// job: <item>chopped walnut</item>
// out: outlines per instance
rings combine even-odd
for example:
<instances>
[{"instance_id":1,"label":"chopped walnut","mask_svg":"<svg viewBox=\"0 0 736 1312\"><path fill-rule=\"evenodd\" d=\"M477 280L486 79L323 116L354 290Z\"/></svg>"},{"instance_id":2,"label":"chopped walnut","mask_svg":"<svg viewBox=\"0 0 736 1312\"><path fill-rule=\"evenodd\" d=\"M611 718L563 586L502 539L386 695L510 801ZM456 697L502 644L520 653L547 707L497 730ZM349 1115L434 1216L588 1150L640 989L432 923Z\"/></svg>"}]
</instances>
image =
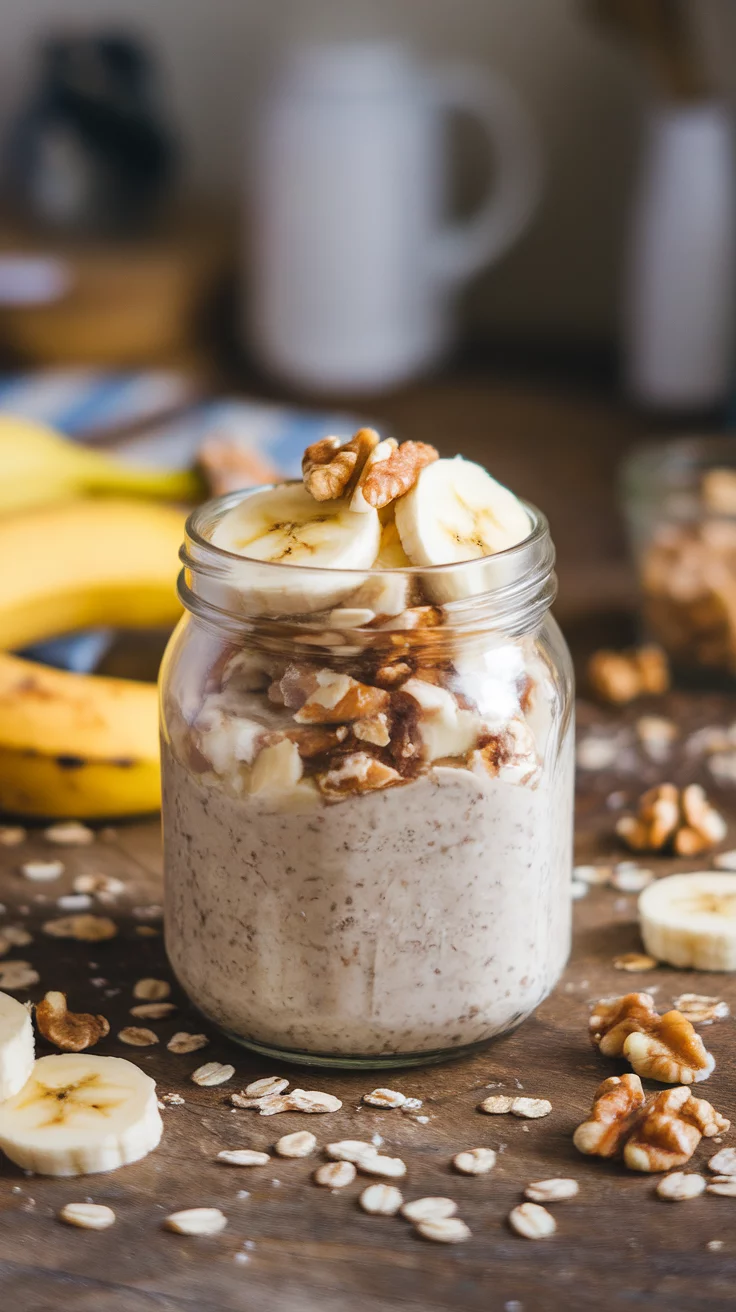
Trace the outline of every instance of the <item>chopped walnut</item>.
<instances>
[{"instance_id":1,"label":"chopped walnut","mask_svg":"<svg viewBox=\"0 0 736 1312\"><path fill-rule=\"evenodd\" d=\"M269 733L264 739L264 746L273 746L285 737L296 745L299 754L302 759L308 759L331 752L345 740L349 731L347 725L337 725L333 727L317 725Z\"/></svg>"},{"instance_id":2,"label":"chopped walnut","mask_svg":"<svg viewBox=\"0 0 736 1312\"><path fill-rule=\"evenodd\" d=\"M591 1038L604 1055L611 1057L625 1056L638 1076L675 1084L689 1084L707 1079L716 1064L689 1020L675 1009L661 1016L656 1012L651 994L632 993L622 997L598 1002L590 1019Z\"/></svg>"},{"instance_id":3,"label":"chopped walnut","mask_svg":"<svg viewBox=\"0 0 736 1312\"><path fill-rule=\"evenodd\" d=\"M326 437L307 447L302 462L302 470L305 487L317 501L325 501L347 496L357 480L370 453L380 440L373 429L360 429L351 440L342 445L338 437Z\"/></svg>"},{"instance_id":4,"label":"chopped walnut","mask_svg":"<svg viewBox=\"0 0 736 1312\"><path fill-rule=\"evenodd\" d=\"M619 1057L623 1055L624 1044L629 1035L637 1031L646 1033L657 1018L653 997L649 993L631 993L620 997L599 1000L589 1018L589 1030L592 1042L598 1047L603 1055L610 1057Z\"/></svg>"},{"instance_id":5,"label":"chopped walnut","mask_svg":"<svg viewBox=\"0 0 736 1312\"><path fill-rule=\"evenodd\" d=\"M37 1004L35 1009L37 1026L43 1037L60 1049L69 1052L80 1052L95 1044L109 1033L111 1027L104 1016L81 1013L73 1013L68 1010L66 995L61 992L48 992L42 1001Z\"/></svg>"},{"instance_id":6,"label":"chopped walnut","mask_svg":"<svg viewBox=\"0 0 736 1312\"><path fill-rule=\"evenodd\" d=\"M500 778L522 785L532 784L539 776L540 764L533 733L524 720L514 718L510 720L504 730L498 735L479 737L479 745L468 753L466 764L475 773L485 772L495 778Z\"/></svg>"},{"instance_id":7,"label":"chopped walnut","mask_svg":"<svg viewBox=\"0 0 736 1312\"><path fill-rule=\"evenodd\" d=\"M702 1137L710 1138L728 1129L730 1123L716 1111L707 1101L693 1097L687 1087L683 1086L658 1093L647 1107L628 1138L623 1150L624 1163L631 1169L649 1173L669 1170L683 1165L690 1160Z\"/></svg>"},{"instance_id":8,"label":"chopped walnut","mask_svg":"<svg viewBox=\"0 0 736 1312\"><path fill-rule=\"evenodd\" d=\"M355 738L377 746L386 746L390 741L390 735L386 713L380 711L375 717L355 721L352 726L352 731Z\"/></svg>"},{"instance_id":9,"label":"chopped walnut","mask_svg":"<svg viewBox=\"0 0 736 1312\"><path fill-rule=\"evenodd\" d=\"M307 699L295 713L294 718L299 724L337 724L373 718L389 705L389 693L385 690L362 683L347 675L337 673L328 669L323 669L316 674L316 686L308 695Z\"/></svg>"},{"instance_id":10,"label":"chopped walnut","mask_svg":"<svg viewBox=\"0 0 736 1312\"><path fill-rule=\"evenodd\" d=\"M403 443L390 453L387 459L376 463L370 470L362 485L362 496L369 505L377 509L381 509L399 497L405 495L415 484L422 469L439 459L439 454L434 447L421 442L409 441Z\"/></svg>"},{"instance_id":11,"label":"chopped walnut","mask_svg":"<svg viewBox=\"0 0 736 1312\"><path fill-rule=\"evenodd\" d=\"M616 824L616 833L633 851L658 851L670 845L678 855L697 855L709 850L726 836L726 824L722 817L710 804L703 789L698 785L692 785L680 790L668 782L645 792L640 799L636 816L622 816Z\"/></svg>"},{"instance_id":12,"label":"chopped walnut","mask_svg":"<svg viewBox=\"0 0 736 1312\"><path fill-rule=\"evenodd\" d=\"M357 752L344 757L335 768L315 776L318 787L326 798L338 799L351 794L369 792L402 782L402 777L396 769L363 752Z\"/></svg>"},{"instance_id":13,"label":"chopped walnut","mask_svg":"<svg viewBox=\"0 0 736 1312\"><path fill-rule=\"evenodd\" d=\"M391 689L396 688L412 675L412 668L406 661L398 660L383 664L375 671L374 681L377 685Z\"/></svg>"},{"instance_id":14,"label":"chopped walnut","mask_svg":"<svg viewBox=\"0 0 736 1312\"><path fill-rule=\"evenodd\" d=\"M588 665L588 678L592 689L603 701L618 705L626 704L644 694L662 694L670 687L670 677L667 659L663 651L654 645L621 652L603 649L594 654Z\"/></svg>"},{"instance_id":15,"label":"chopped walnut","mask_svg":"<svg viewBox=\"0 0 736 1312\"><path fill-rule=\"evenodd\" d=\"M620 1153L626 1140L633 1129L644 1102L644 1094L640 1078L634 1074L628 1074L621 1077L611 1076L597 1088L590 1117L577 1128L573 1136L573 1144L582 1154L600 1156L605 1158L614 1157Z\"/></svg>"}]
</instances>

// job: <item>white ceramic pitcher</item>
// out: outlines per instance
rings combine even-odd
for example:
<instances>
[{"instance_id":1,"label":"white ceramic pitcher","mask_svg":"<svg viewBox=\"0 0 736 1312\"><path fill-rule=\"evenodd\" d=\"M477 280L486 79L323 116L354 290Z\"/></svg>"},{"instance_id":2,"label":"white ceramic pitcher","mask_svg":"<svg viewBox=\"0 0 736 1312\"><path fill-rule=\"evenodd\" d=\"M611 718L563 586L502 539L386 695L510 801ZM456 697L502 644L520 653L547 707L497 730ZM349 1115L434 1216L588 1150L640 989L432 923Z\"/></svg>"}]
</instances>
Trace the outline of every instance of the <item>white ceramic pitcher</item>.
<instances>
[{"instance_id":1,"label":"white ceramic pitcher","mask_svg":"<svg viewBox=\"0 0 736 1312\"><path fill-rule=\"evenodd\" d=\"M398 383L430 365L452 341L453 300L460 286L483 266L499 258L520 234L534 210L540 187L540 165L536 137L517 95L498 77L464 64L427 69L401 47L392 45L341 44L299 47L283 57L255 115L248 226L246 333L250 349L268 370L296 386L327 390L376 390ZM485 127L493 153L493 185L487 198L470 218L456 222L445 221L447 164L446 115L453 110L474 114Z\"/></svg>"}]
</instances>

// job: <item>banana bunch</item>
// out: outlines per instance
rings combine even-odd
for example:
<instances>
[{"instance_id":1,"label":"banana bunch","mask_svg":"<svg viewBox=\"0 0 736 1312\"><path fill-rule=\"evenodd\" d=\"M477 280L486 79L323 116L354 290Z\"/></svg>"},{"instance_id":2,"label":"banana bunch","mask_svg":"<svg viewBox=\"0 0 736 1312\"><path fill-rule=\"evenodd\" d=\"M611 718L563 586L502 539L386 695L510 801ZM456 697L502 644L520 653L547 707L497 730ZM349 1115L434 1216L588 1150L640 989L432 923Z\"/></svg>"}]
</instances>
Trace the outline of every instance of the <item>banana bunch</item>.
<instances>
[{"instance_id":1,"label":"banana bunch","mask_svg":"<svg viewBox=\"0 0 736 1312\"><path fill-rule=\"evenodd\" d=\"M175 584L184 519L183 511L151 502L109 498L65 501L0 520L0 640L0 787L0 809L27 816L92 818L139 814L156 810L160 800L157 696L155 685L55 670L11 655L9 651L65 632L96 625L139 627L174 624L180 613Z\"/></svg>"},{"instance_id":2,"label":"banana bunch","mask_svg":"<svg viewBox=\"0 0 736 1312\"><path fill-rule=\"evenodd\" d=\"M80 496L101 494L139 497L172 501L193 501L203 495L199 477L191 471L140 469L129 467L104 454L81 447L42 425L8 414L0 414L0 516Z\"/></svg>"},{"instance_id":3,"label":"banana bunch","mask_svg":"<svg viewBox=\"0 0 736 1312\"><path fill-rule=\"evenodd\" d=\"M141 1158L158 1146L163 1128L153 1080L128 1060L84 1054L54 1054L34 1060L34 1035L29 1011L18 1000L0 992L0 1148L10 1160L23 1169L52 1176L69 1176L108 1171Z\"/></svg>"}]
</instances>

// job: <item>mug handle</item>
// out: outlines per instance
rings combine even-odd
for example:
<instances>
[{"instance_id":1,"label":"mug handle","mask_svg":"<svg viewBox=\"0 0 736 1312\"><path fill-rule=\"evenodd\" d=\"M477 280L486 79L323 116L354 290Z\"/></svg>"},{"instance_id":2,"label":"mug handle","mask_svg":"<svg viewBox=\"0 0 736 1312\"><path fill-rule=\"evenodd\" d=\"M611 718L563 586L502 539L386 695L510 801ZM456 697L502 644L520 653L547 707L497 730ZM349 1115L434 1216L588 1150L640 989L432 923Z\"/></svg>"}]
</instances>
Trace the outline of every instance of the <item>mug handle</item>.
<instances>
[{"instance_id":1,"label":"mug handle","mask_svg":"<svg viewBox=\"0 0 736 1312\"><path fill-rule=\"evenodd\" d=\"M431 75L432 96L436 104L446 111L458 111L472 115L484 125L495 160L494 179L486 199L470 218L446 225L435 240L432 256L435 272L446 282L460 282L499 258L513 243L527 226L538 204L542 187L542 164L538 138L526 108L511 86L502 78L470 64L459 63L437 68Z\"/></svg>"}]
</instances>

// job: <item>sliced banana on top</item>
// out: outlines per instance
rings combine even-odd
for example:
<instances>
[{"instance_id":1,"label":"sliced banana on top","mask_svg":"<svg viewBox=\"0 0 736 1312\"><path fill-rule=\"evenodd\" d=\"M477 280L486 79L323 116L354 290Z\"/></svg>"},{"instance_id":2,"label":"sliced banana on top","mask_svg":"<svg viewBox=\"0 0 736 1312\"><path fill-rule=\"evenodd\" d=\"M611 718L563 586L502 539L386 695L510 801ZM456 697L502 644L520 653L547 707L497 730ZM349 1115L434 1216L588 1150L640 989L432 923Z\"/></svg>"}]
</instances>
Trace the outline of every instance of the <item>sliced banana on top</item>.
<instances>
[{"instance_id":1,"label":"sliced banana on top","mask_svg":"<svg viewBox=\"0 0 736 1312\"><path fill-rule=\"evenodd\" d=\"M16 1094L0 1104L0 1148L17 1166L40 1174L66 1176L108 1171L142 1158L155 1148L160 1140L163 1127L157 1104L154 1081L136 1066L124 1059L83 1054L50 1055L37 1060L26 1083Z\"/></svg>"},{"instance_id":2,"label":"sliced banana on top","mask_svg":"<svg viewBox=\"0 0 736 1312\"><path fill-rule=\"evenodd\" d=\"M736 971L736 875L717 872L697 872L667 877L656 881L646 888L639 897L638 906L641 933L647 952L658 960L682 968L693 968L706 971Z\"/></svg>"},{"instance_id":3,"label":"sliced banana on top","mask_svg":"<svg viewBox=\"0 0 736 1312\"><path fill-rule=\"evenodd\" d=\"M16 1094L27 1081L34 1064L34 1037L30 1013L22 1003L5 993L0 993L0 1102Z\"/></svg>"},{"instance_id":4,"label":"sliced banana on top","mask_svg":"<svg viewBox=\"0 0 736 1312\"><path fill-rule=\"evenodd\" d=\"M395 520L403 547L414 564L427 566L474 561L496 554L523 541L531 531L531 522L525 508L512 492L492 478L482 466L458 456L453 459L442 459L424 467L412 489L395 503ZM435 601L448 601L483 591L491 575L481 567L475 571L467 567L463 570L444 572L427 581L425 585Z\"/></svg>"},{"instance_id":5,"label":"sliced banana on top","mask_svg":"<svg viewBox=\"0 0 736 1312\"><path fill-rule=\"evenodd\" d=\"M212 544L256 563L244 576L243 591L228 586L219 604L228 604L246 614L292 615L312 612L335 606L340 599L356 587L356 580L339 572L371 568L379 549L381 526L377 512L369 507L366 513L353 514L346 501L317 502L302 484L287 484L257 492L247 497L222 518L212 534ZM291 572L269 569L268 565L286 565L334 572L333 576L296 569ZM256 562L263 562L264 568L258 570Z\"/></svg>"}]
</instances>

